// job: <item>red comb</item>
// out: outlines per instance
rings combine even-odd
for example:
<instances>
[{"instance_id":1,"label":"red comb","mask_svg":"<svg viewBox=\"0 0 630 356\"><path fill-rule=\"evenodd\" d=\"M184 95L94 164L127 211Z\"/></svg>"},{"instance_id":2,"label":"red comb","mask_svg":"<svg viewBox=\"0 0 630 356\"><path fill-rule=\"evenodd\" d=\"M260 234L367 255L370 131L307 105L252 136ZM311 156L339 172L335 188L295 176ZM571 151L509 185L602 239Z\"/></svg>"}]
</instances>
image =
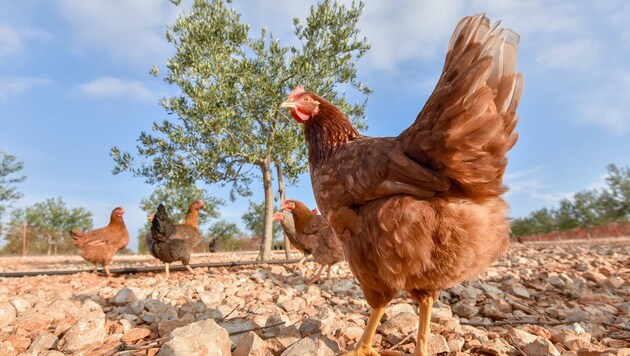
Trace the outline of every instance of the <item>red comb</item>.
<instances>
[{"instance_id":1,"label":"red comb","mask_svg":"<svg viewBox=\"0 0 630 356\"><path fill-rule=\"evenodd\" d=\"M303 86L299 85L295 87L295 88L289 95L290 98L296 97L305 92L305 90Z\"/></svg>"}]
</instances>

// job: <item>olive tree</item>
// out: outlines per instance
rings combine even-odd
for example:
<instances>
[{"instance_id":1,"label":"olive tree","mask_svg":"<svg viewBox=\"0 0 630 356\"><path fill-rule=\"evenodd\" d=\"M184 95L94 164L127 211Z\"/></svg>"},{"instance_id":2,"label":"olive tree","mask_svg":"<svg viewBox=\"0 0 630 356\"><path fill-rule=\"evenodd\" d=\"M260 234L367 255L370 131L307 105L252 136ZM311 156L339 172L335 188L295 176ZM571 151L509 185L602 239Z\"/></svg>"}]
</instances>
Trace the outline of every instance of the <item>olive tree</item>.
<instances>
[{"instance_id":1,"label":"olive tree","mask_svg":"<svg viewBox=\"0 0 630 356\"><path fill-rule=\"evenodd\" d=\"M284 46L264 27L251 37L249 25L242 23L238 12L225 0L197 0L169 28L165 39L174 46L175 52L167 62L166 83L179 87L180 94L162 99L160 103L173 118L154 123L151 133L141 132L136 156L113 147L111 153L116 163L114 173L129 171L150 183L168 181L229 185L231 199L252 194L252 183L260 181L264 194L264 217L263 236L259 258L265 260L271 257L273 203L273 169L290 184L295 183L299 175L307 170L306 152L300 128L290 122L291 118L278 107L293 87L299 84L319 93L341 108L359 128L364 128L364 110L370 90L356 79L356 63L369 48L366 39L359 36L358 21L363 8L363 3L346 6L335 1L325 0L312 7L305 21L294 18L295 34L301 46ZM351 103L345 93L351 89L365 99L358 103ZM158 67L154 66L151 73L159 75Z\"/></svg>"}]
</instances>

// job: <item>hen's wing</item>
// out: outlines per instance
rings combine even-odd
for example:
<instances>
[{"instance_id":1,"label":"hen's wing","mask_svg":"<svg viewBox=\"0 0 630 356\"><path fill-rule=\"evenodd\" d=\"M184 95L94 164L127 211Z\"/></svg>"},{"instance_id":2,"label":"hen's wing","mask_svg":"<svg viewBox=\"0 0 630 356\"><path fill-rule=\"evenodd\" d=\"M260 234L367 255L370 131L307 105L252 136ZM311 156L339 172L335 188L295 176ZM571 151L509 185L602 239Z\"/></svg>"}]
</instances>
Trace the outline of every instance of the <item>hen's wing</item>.
<instances>
[{"instance_id":1,"label":"hen's wing","mask_svg":"<svg viewBox=\"0 0 630 356\"><path fill-rule=\"evenodd\" d=\"M518 119L515 112L523 91L523 77L516 69L516 59L519 36L509 29L498 28L499 22L490 27L488 18L484 15L476 15L460 21L450 41L443 72L434 91L413 124L398 136L397 140L403 147L405 155L414 161L443 173L468 194L474 197L494 196L503 193L502 178L507 162L506 153L517 142L517 134L514 130Z\"/></svg>"}]
</instances>

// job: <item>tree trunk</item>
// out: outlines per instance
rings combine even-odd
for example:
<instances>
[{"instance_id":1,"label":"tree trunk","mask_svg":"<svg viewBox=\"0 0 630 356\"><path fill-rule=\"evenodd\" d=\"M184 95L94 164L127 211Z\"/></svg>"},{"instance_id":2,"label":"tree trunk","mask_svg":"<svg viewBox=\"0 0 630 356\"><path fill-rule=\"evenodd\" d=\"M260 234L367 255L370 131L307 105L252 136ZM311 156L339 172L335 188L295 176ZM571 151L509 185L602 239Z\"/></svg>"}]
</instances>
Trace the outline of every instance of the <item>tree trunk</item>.
<instances>
[{"instance_id":1,"label":"tree trunk","mask_svg":"<svg viewBox=\"0 0 630 356\"><path fill-rule=\"evenodd\" d=\"M49 234L47 234L47 256L51 256L52 250L52 236Z\"/></svg>"},{"instance_id":2,"label":"tree trunk","mask_svg":"<svg viewBox=\"0 0 630 356\"><path fill-rule=\"evenodd\" d=\"M262 172L264 192L265 200L264 198L265 205L264 214L263 233L260 252L258 259L265 261L271 259L272 253L271 249L273 240L273 200L272 177L269 157L268 156L260 166Z\"/></svg>"},{"instance_id":3,"label":"tree trunk","mask_svg":"<svg viewBox=\"0 0 630 356\"><path fill-rule=\"evenodd\" d=\"M282 201L283 203L286 198L285 193L285 188L283 179L283 175L281 166L278 164L276 164L277 175L278 179L278 190L280 198L281 203ZM290 242L286 233L284 233L284 243L285 255L285 259L290 259L290 254L291 246Z\"/></svg>"}]
</instances>

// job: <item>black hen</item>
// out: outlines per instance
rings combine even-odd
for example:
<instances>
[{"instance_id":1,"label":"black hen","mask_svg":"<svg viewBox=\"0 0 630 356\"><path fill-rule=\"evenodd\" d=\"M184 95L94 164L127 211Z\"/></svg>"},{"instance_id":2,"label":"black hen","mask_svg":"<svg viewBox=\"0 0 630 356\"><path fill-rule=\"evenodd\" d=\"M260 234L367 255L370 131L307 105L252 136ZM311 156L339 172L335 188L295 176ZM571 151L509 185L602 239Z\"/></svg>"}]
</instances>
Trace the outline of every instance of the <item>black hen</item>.
<instances>
[{"instance_id":1,"label":"black hen","mask_svg":"<svg viewBox=\"0 0 630 356\"><path fill-rule=\"evenodd\" d=\"M169 276L169 266L171 262L181 261L184 266L190 271L194 273L189 264L190 257L192 248L184 240L172 238L177 234L177 226L173 224L169 217L163 204L159 204L157 212L153 216L151 230L151 235L153 240L149 247L152 255L165 263L165 268L167 279Z\"/></svg>"}]
</instances>

